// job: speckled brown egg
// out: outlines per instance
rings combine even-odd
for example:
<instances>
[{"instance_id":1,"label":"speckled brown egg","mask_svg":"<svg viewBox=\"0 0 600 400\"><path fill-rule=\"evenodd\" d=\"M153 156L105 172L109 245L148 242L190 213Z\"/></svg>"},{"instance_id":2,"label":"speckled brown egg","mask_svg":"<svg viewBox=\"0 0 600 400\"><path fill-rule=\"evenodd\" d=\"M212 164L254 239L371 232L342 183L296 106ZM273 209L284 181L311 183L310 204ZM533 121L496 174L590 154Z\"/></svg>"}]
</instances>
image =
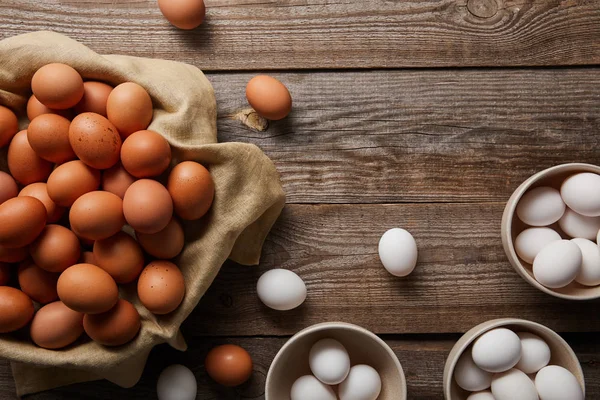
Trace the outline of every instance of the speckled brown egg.
<instances>
[{"instance_id":1,"label":"speckled brown egg","mask_svg":"<svg viewBox=\"0 0 600 400\"><path fill-rule=\"evenodd\" d=\"M71 123L69 130L69 138L71 146L78 158L82 160L85 164L97 169L106 169L116 164L119 160L121 146L122 142L116 127L107 119L99 114L91 113L82 113L75 117Z\"/></svg>"},{"instance_id":2,"label":"speckled brown egg","mask_svg":"<svg viewBox=\"0 0 600 400\"><path fill-rule=\"evenodd\" d=\"M40 102L49 108L58 109L67 109L76 105L82 99L84 92L83 79L77 71L69 65L58 63L52 63L44 66L37 70L32 79L31 85L33 93Z\"/></svg>"},{"instance_id":3,"label":"speckled brown egg","mask_svg":"<svg viewBox=\"0 0 600 400\"><path fill-rule=\"evenodd\" d=\"M19 290L8 286L0 286L0 333L8 333L19 329L25 326L32 319L34 312L33 302L26 294Z\"/></svg>"},{"instance_id":4,"label":"speckled brown egg","mask_svg":"<svg viewBox=\"0 0 600 400\"><path fill-rule=\"evenodd\" d=\"M47 213L47 222L52 223L56 222L61 218L65 211L65 208L57 205L49 196L47 188L47 184L43 182L37 182L26 186L19 192L18 196L27 196L36 198L41 201L44 205L46 209Z\"/></svg>"},{"instance_id":5,"label":"speckled brown egg","mask_svg":"<svg viewBox=\"0 0 600 400\"><path fill-rule=\"evenodd\" d=\"M141 86L132 82L126 82L115 87L109 95L107 103L107 112L108 118L117 128L123 139L135 132L146 129L152 120L153 114L153 107L151 98L147 91Z\"/></svg>"},{"instance_id":6,"label":"speckled brown egg","mask_svg":"<svg viewBox=\"0 0 600 400\"><path fill-rule=\"evenodd\" d=\"M214 199L215 189L213 180L209 172L205 167L198 163L190 161L185 161L175 166L169 175L167 186L169 193L172 197L175 211L178 216L185 220L195 220L200 218L206 214L210 208Z\"/></svg>"},{"instance_id":7,"label":"speckled brown egg","mask_svg":"<svg viewBox=\"0 0 600 400\"><path fill-rule=\"evenodd\" d=\"M171 24L180 29L189 30L193 29L201 25L205 17L205 5L203 0L158 0L159 9L164 16Z\"/></svg>"},{"instance_id":8,"label":"speckled brown egg","mask_svg":"<svg viewBox=\"0 0 600 400\"><path fill-rule=\"evenodd\" d=\"M19 129L18 120L14 112L10 109L4 106L0 106L0 148L5 146L9 144L12 139L17 133Z\"/></svg>"},{"instance_id":9,"label":"speckled brown egg","mask_svg":"<svg viewBox=\"0 0 600 400\"><path fill-rule=\"evenodd\" d=\"M81 254L80 259L80 263L84 263L96 265L97 266L96 260L92 251L83 251ZM93 242L92 245L93 247Z\"/></svg>"},{"instance_id":10,"label":"speckled brown egg","mask_svg":"<svg viewBox=\"0 0 600 400\"><path fill-rule=\"evenodd\" d=\"M11 198L18 196L18 187L13 177L3 171L0 171L0 204Z\"/></svg>"},{"instance_id":11,"label":"speckled brown egg","mask_svg":"<svg viewBox=\"0 0 600 400\"><path fill-rule=\"evenodd\" d=\"M71 228L77 235L92 240L98 240L105 239L118 233L126 222L123 213L123 200L114 194L106 191L93 191L85 194L76 200L73 204L70 210L69 217Z\"/></svg>"},{"instance_id":12,"label":"speckled brown egg","mask_svg":"<svg viewBox=\"0 0 600 400\"><path fill-rule=\"evenodd\" d=\"M103 269L111 275L116 282L121 284L131 282L137 278L141 272L144 266L144 255L137 241L126 233L122 231L106 239L94 241L93 252L96 265Z\"/></svg>"},{"instance_id":13,"label":"speckled brown egg","mask_svg":"<svg viewBox=\"0 0 600 400\"><path fill-rule=\"evenodd\" d=\"M182 250L184 246L184 232L180 223L176 218L172 218L166 227L162 230L154 234L147 234L139 232L136 232L136 236L143 249L149 254L159 259L170 259L176 257Z\"/></svg>"},{"instance_id":14,"label":"speckled brown egg","mask_svg":"<svg viewBox=\"0 0 600 400\"><path fill-rule=\"evenodd\" d=\"M122 198L124 198L125 193L129 187L136 179L126 171L123 167L121 163L117 163L112 167L106 170L102 174L102 189L109 192L113 193Z\"/></svg>"},{"instance_id":15,"label":"speckled brown egg","mask_svg":"<svg viewBox=\"0 0 600 400\"><path fill-rule=\"evenodd\" d=\"M50 224L46 226L38 237L29 247L29 251L34 262L41 268L50 272L59 273L78 262L81 252L79 240L77 236L69 229L59 225Z\"/></svg>"},{"instance_id":16,"label":"speckled brown egg","mask_svg":"<svg viewBox=\"0 0 600 400\"><path fill-rule=\"evenodd\" d=\"M183 275L177 266L171 262L162 260L158 260L152 262L145 267L139 278L137 287L139 299L146 308L151 312L158 315L167 314L175 310L181 303L185 294L185 284Z\"/></svg>"},{"instance_id":17,"label":"speckled brown egg","mask_svg":"<svg viewBox=\"0 0 600 400\"><path fill-rule=\"evenodd\" d=\"M47 215L44 205L38 200L32 197L17 197L8 200L0 205L0 246L4 246L10 248L17 248L26 246L35 240L45 227Z\"/></svg>"},{"instance_id":18,"label":"speckled brown egg","mask_svg":"<svg viewBox=\"0 0 600 400\"><path fill-rule=\"evenodd\" d=\"M137 232L148 233L155 233L160 231L165 228L171 219L173 214L173 203L167 189L157 181L146 179L142 179L135 182L130 186L125 194L123 201L123 211L128 224Z\"/></svg>"},{"instance_id":19,"label":"speckled brown egg","mask_svg":"<svg viewBox=\"0 0 600 400\"><path fill-rule=\"evenodd\" d=\"M6 263L0 262L0 286L3 286L7 284L10 280L11 274L11 270L10 265Z\"/></svg>"},{"instance_id":20,"label":"speckled brown egg","mask_svg":"<svg viewBox=\"0 0 600 400\"><path fill-rule=\"evenodd\" d=\"M248 101L257 113L265 118L272 120L279 120L285 118L291 110L292 106L292 99L290 94L285 85L275 78L265 75L260 75L251 79L248 83L246 89L246 96Z\"/></svg>"},{"instance_id":21,"label":"speckled brown egg","mask_svg":"<svg viewBox=\"0 0 600 400\"><path fill-rule=\"evenodd\" d=\"M171 149L169 144L165 138L156 132L149 130L142 130L133 133L124 141L121 150L121 161L124 168L132 175L137 178L146 178L158 176L164 172L168 167L171 161Z\"/></svg>"},{"instance_id":22,"label":"speckled brown egg","mask_svg":"<svg viewBox=\"0 0 600 400\"><path fill-rule=\"evenodd\" d=\"M72 119L73 113L71 109L62 110L58 110L49 108L44 105L33 95L28 99L26 110L27 116L30 121L40 115L47 114L56 114L68 119Z\"/></svg>"},{"instance_id":23,"label":"speckled brown egg","mask_svg":"<svg viewBox=\"0 0 600 400\"><path fill-rule=\"evenodd\" d=\"M53 167L52 163L39 157L30 145L27 136L27 131L23 130L16 134L10 144L8 150L7 161L10 172L14 179L23 185L27 185L36 182L46 181L51 172Z\"/></svg>"},{"instance_id":24,"label":"speckled brown egg","mask_svg":"<svg viewBox=\"0 0 600 400\"><path fill-rule=\"evenodd\" d=\"M102 82L90 81L84 83L84 94L81 100L74 108L77 113L91 112L107 117L106 108L108 97L113 89L112 86Z\"/></svg>"},{"instance_id":25,"label":"speckled brown egg","mask_svg":"<svg viewBox=\"0 0 600 400\"><path fill-rule=\"evenodd\" d=\"M57 290L56 288L59 274L46 271L35 264L30 258L20 263L17 273L19 285L22 291L32 299L42 304L45 304L55 300L58 298Z\"/></svg>"},{"instance_id":26,"label":"speckled brown egg","mask_svg":"<svg viewBox=\"0 0 600 400\"><path fill-rule=\"evenodd\" d=\"M118 289L116 283L109 274L97 266L90 264L77 264L70 267L61 274L58 281L57 289L60 300L67 306L76 311L91 314L103 313L111 309L118 302Z\"/></svg>"},{"instance_id":27,"label":"speckled brown egg","mask_svg":"<svg viewBox=\"0 0 600 400\"><path fill-rule=\"evenodd\" d=\"M69 131L70 121L64 117L54 114L43 114L33 119L30 123L27 129L27 137L30 145L38 156L48 161L60 164L76 158L69 141Z\"/></svg>"},{"instance_id":28,"label":"speckled brown egg","mask_svg":"<svg viewBox=\"0 0 600 400\"><path fill-rule=\"evenodd\" d=\"M131 303L123 299L119 299L116 305L108 311L100 314L85 314L83 322L85 332L95 341L106 346L120 346L134 339L141 327L141 321L139 313Z\"/></svg>"},{"instance_id":29,"label":"speckled brown egg","mask_svg":"<svg viewBox=\"0 0 600 400\"><path fill-rule=\"evenodd\" d=\"M89 166L79 160L74 160L58 166L50 175L47 182L47 189L49 197L58 205L64 207L69 207L80 197L86 193L97 190L100 184L100 171Z\"/></svg>"},{"instance_id":30,"label":"speckled brown egg","mask_svg":"<svg viewBox=\"0 0 600 400\"><path fill-rule=\"evenodd\" d=\"M253 364L251 357L245 349L239 346L230 344L226 344L212 348L207 355L204 363L206 371L210 377L218 383L224 386L231 387L240 385L248 380L252 374Z\"/></svg>"},{"instance_id":31,"label":"speckled brown egg","mask_svg":"<svg viewBox=\"0 0 600 400\"><path fill-rule=\"evenodd\" d=\"M0 245L0 262L9 263L16 263L22 261L29 256L27 247L13 248L8 248Z\"/></svg>"},{"instance_id":32,"label":"speckled brown egg","mask_svg":"<svg viewBox=\"0 0 600 400\"><path fill-rule=\"evenodd\" d=\"M30 328L30 334L31 338L35 344L43 348L50 349L59 349L69 345L76 341L84 331L83 326L83 322L84 314L73 310L69 308L61 301L57 301L48 304L39 309L32 320Z\"/></svg>"}]
</instances>

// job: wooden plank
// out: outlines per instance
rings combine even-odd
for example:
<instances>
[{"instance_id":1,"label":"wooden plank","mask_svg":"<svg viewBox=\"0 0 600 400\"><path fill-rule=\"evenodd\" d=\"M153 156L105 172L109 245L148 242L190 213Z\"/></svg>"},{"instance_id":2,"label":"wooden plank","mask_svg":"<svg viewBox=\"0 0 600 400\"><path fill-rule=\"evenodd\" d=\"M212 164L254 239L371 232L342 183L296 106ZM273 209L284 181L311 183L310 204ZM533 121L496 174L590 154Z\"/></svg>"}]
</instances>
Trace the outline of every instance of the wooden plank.
<instances>
[{"instance_id":1,"label":"wooden plank","mask_svg":"<svg viewBox=\"0 0 600 400\"><path fill-rule=\"evenodd\" d=\"M294 99L294 110L287 119L271 123L266 132L253 131L231 116L247 106L244 89L252 74L210 74L209 78L215 87L219 111L218 132L220 141L240 141L254 143L263 149L277 165L290 203L472 202L505 201L521 182L537 171L565 162L585 162L600 164L600 68L579 69L451 70L275 74L289 86Z\"/></svg>"},{"instance_id":2,"label":"wooden plank","mask_svg":"<svg viewBox=\"0 0 600 400\"><path fill-rule=\"evenodd\" d=\"M600 63L600 9L593 0L442 0L438 1L290 0L207 0L207 19L200 29L188 32L175 29L163 18L154 0L96 0L42 1L34 0L3 0L0 6L0 38L38 30L51 30L68 35L100 52L180 60L196 65L206 70L232 70L430 67L476 66L587 65Z\"/></svg>"}]
</instances>

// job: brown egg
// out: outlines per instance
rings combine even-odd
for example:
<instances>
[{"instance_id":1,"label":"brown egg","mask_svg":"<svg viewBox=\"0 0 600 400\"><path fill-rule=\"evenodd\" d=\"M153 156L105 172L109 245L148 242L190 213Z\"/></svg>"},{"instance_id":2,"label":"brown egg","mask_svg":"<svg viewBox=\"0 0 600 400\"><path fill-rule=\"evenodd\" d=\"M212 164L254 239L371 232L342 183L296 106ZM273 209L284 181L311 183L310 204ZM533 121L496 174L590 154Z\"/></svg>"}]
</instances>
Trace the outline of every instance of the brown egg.
<instances>
[{"instance_id":1,"label":"brown egg","mask_svg":"<svg viewBox=\"0 0 600 400\"><path fill-rule=\"evenodd\" d=\"M110 274L116 282L121 284L131 282L139 276L144 266L144 256L138 242L126 233L122 231L106 239L95 241L93 249L94 258L96 261L96 265L100 267Z\"/></svg>"},{"instance_id":2,"label":"brown egg","mask_svg":"<svg viewBox=\"0 0 600 400\"><path fill-rule=\"evenodd\" d=\"M6 263L0 262L0 286L3 286L7 284L10 280L11 273L10 266L10 265Z\"/></svg>"},{"instance_id":3,"label":"brown egg","mask_svg":"<svg viewBox=\"0 0 600 400\"><path fill-rule=\"evenodd\" d=\"M15 248L8 248L0 245L0 262L9 263L14 263L19 262L23 260L29 256L28 252L27 247Z\"/></svg>"},{"instance_id":4,"label":"brown egg","mask_svg":"<svg viewBox=\"0 0 600 400\"><path fill-rule=\"evenodd\" d=\"M32 300L24 293L17 289L7 286L0 286L0 333L8 333L19 329L25 326L32 319L34 312L34 308Z\"/></svg>"},{"instance_id":5,"label":"brown egg","mask_svg":"<svg viewBox=\"0 0 600 400\"><path fill-rule=\"evenodd\" d=\"M33 76L31 84L33 93L40 102L49 108L60 109L67 109L76 105L82 99L84 92L83 79L75 69L65 64L56 63L52 63L44 66L37 70Z\"/></svg>"},{"instance_id":6,"label":"brown egg","mask_svg":"<svg viewBox=\"0 0 600 400\"><path fill-rule=\"evenodd\" d=\"M105 239L118 233L126 222L123 213L123 200L114 194L106 191L93 191L85 194L75 201L72 206L70 212L69 217L71 228L77 235L92 240L98 240Z\"/></svg>"},{"instance_id":7,"label":"brown egg","mask_svg":"<svg viewBox=\"0 0 600 400\"><path fill-rule=\"evenodd\" d=\"M42 232L38 237L29 247L30 254L34 262L41 268L50 272L58 273L77 263L81 253L79 240L75 234L70 230L62 226L50 224L46 226Z\"/></svg>"},{"instance_id":8,"label":"brown egg","mask_svg":"<svg viewBox=\"0 0 600 400\"><path fill-rule=\"evenodd\" d=\"M17 133L19 129L18 120L14 112L10 109L4 106L0 106L0 148L5 146L9 144L12 139Z\"/></svg>"},{"instance_id":9,"label":"brown egg","mask_svg":"<svg viewBox=\"0 0 600 400\"><path fill-rule=\"evenodd\" d=\"M117 128L122 138L125 139L134 132L146 129L152 120L153 114L153 107L151 98L146 90L141 86L132 82L127 82L121 84L114 88L108 98L107 105L107 112L108 118Z\"/></svg>"},{"instance_id":10,"label":"brown egg","mask_svg":"<svg viewBox=\"0 0 600 400\"><path fill-rule=\"evenodd\" d=\"M171 149L169 144L165 138L156 132L148 130L142 130L131 134L123 143L121 150L121 161L125 169L132 175L137 178L145 178L157 176L164 172L168 167L171 161Z\"/></svg>"},{"instance_id":11,"label":"brown egg","mask_svg":"<svg viewBox=\"0 0 600 400\"><path fill-rule=\"evenodd\" d=\"M184 278L177 266L169 261L159 260L152 262L145 267L139 278L137 287L139 299L146 308L151 312L158 315L167 314L175 310L181 303L185 294L185 285Z\"/></svg>"},{"instance_id":12,"label":"brown egg","mask_svg":"<svg viewBox=\"0 0 600 400\"><path fill-rule=\"evenodd\" d=\"M27 137L27 131L24 130L17 133L9 145L7 159L8 167L13 178L23 185L27 185L36 182L46 181L52 170L53 166L50 162L39 157L32 148L29 143Z\"/></svg>"},{"instance_id":13,"label":"brown egg","mask_svg":"<svg viewBox=\"0 0 600 400\"><path fill-rule=\"evenodd\" d=\"M18 192L18 187L14 179L8 174L0 170L0 204L11 198L17 197Z\"/></svg>"},{"instance_id":14,"label":"brown egg","mask_svg":"<svg viewBox=\"0 0 600 400\"><path fill-rule=\"evenodd\" d=\"M80 259L80 263L92 264L97 266L96 260L92 251L85 251L81 253Z\"/></svg>"},{"instance_id":15,"label":"brown egg","mask_svg":"<svg viewBox=\"0 0 600 400\"><path fill-rule=\"evenodd\" d=\"M115 194L121 198L124 198L125 193L129 187L136 179L127 172L123 167L121 163L117 163L112 167L104 171L102 175L102 189Z\"/></svg>"},{"instance_id":16,"label":"brown egg","mask_svg":"<svg viewBox=\"0 0 600 400\"><path fill-rule=\"evenodd\" d=\"M77 235L79 240L80 240L81 246L87 249L91 250L95 241L93 240L82 237L76 234ZM92 264L96 265L93 263L92 263Z\"/></svg>"},{"instance_id":17,"label":"brown egg","mask_svg":"<svg viewBox=\"0 0 600 400\"><path fill-rule=\"evenodd\" d=\"M69 142L69 131L70 121L64 117L54 114L42 114L31 121L27 129L27 137L30 145L39 157L51 162L60 164L76 158Z\"/></svg>"},{"instance_id":18,"label":"brown egg","mask_svg":"<svg viewBox=\"0 0 600 400\"><path fill-rule=\"evenodd\" d=\"M173 203L167 190L163 185L153 180L143 179L135 182L130 186L125 195L123 201L123 211L128 224L137 232L148 233L155 233L160 231L165 228L171 219L173 214Z\"/></svg>"},{"instance_id":19,"label":"brown egg","mask_svg":"<svg viewBox=\"0 0 600 400\"><path fill-rule=\"evenodd\" d=\"M60 301L56 301L48 304L39 309L33 318L30 328L30 334L31 338L35 344L43 348L50 349L58 349L69 345L76 341L84 331L83 326L83 322L84 314L73 310L69 308Z\"/></svg>"},{"instance_id":20,"label":"brown egg","mask_svg":"<svg viewBox=\"0 0 600 400\"><path fill-rule=\"evenodd\" d=\"M136 236L143 249L149 254L160 259L170 259L176 257L182 250L184 246L184 232L182 226L176 218L172 218L166 227L162 230L154 234L145 234L140 232L136 232Z\"/></svg>"},{"instance_id":21,"label":"brown egg","mask_svg":"<svg viewBox=\"0 0 600 400\"><path fill-rule=\"evenodd\" d=\"M44 205L38 200L32 197L17 197L8 200L0 205L0 246L4 246L10 248L17 248L26 246L35 240L42 231L46 223L47 214Z\"/></svg>"},{"instance_id":22,"label":"brown egg","mask_svg":"<svg viewBox=\"0 0 600 400\"><path fill-rule=\"evenodd\" d=\"M61 274L58 280L57 288L59 297L62 302L70 308L76 311L91 314L103 313L111 309L118 302L118 289L116 284L110 275L100 268L91 264L77 264L70 267Z\"/></svg>"},{"instance_id":23,"label":"brown egg","mask_svg":"<svg viewBox=\"0 0 600 400\"><path fill-rule=\"evenodd\" d=\"M68 119L72 119L73 113L71 109L61 110L51 109L42 104L33 94L29 99L27 105L27 118L31 121L35 118L40 115L47 114L56 114Z\"/></svg>"},{"instance_id":24,"label":"brown egg","mask_svg":"<svg viewBox=\"0 0 600 400\"><path fill-rule=\"evenodd\" d=\"M279 120L285 118L291 110L292 106L292 98L287 88L278 80L270 76L264 75L260 75L251 79L247 85L246 90L246 96L248 101L258 114L270 120Z\"/></svg>"},{"instance_id":25,"label":"brown egg","mask_svg":"<svg viewBox=\"0 0 600 400\"><path fill-rule=\"evenodd\" d=\"M229 344L214 347L207 355L205 361L205 367L209 376L218 383L224 386L231 387L240 385L248 380L252 374L253 364L252 360L248 352L240 346Z\"/></svg>"},{"instance_id":26,"label":"brown egg","mask_svg":"<svg viewBox=\"0 0 600 400\"><path fill-rule=\"evenodd\" d=\"M71 146L78 158L82 160L85 164L97 169L106 169L111 167L119 161L120 151L122 142L116 127L107 119L99 114L91 113L83 113L75 117L71 123L69 130L69 138Z\"/></svg>"},{"instance_id":27,"label":"brown egg","mask_svg":"<svg viewBox=\"0 0 600 400\"><path fill-rule=\"evenodd\" d=\"M184 220L195 220L204 216L211 206L214 198L215 188L213 180L209 172L205 167L198 163L190 161L185 161L175 166L171 172L168 178L167 188L172 198L175 212Z\"/></svg>"},{"instance_id":28,"label":"brown egg","mask_svg":"<svg viewBox=\"0 0 600 400\"><path fill-rule=\"evenodd\" d=\"M65 211L65 208L57 205L49 196L47 188L47 184L42 182L37 182L26 186L19 192L19 196L27 196L36 198L41 201L44 205L46 209L47 213L47 222L52 223L56 222L61 218Z\"/></svg>"},{"instance_id":29,"label":"brown egg","mask_svg":"<svg viewBox=\"0 0 600 400\"><path fill-rule=\"evenodd\" d=\"M189 30L193 29L201 25L205 16L205 5L203 0L158 0L158 4L161 12L164 16L171 24L180 29Z\"/></svg>"},{"instance_id":30,"label":"brown egg","mask_svg":"<svg viewBox=\"0 0 600 400\"><path fill-rule=\"evenodd\" d=\"M109 85L101 82L89 81L84 83L84 93L83 97L75 107L75 110L78 114L86 112L91 112L107 117L106 108L108 98L113 88Z\"/></svg>"},{"instance_id":31,"label":"brown egg","mask_svg":"<svg viewBox=\"0 0 600 400\"><path fill-rule=\"evenodd\" d=\"M78 159L58 166L50 175L47 182L47 189L49 197L58 205L64 207L69 207L80 197L86 193L97 190L100 184L100 171L90 167Z\"/></svg>"},{"instance_id":32,"label":"brown egg","mask_svg":"<svg viewBox=\"0 0 600 400\"><path fill-rule=\"evenodd\" d=\"M58 298L57 289L57 283L59 274L46 271L35 264L30 258L20 263L17 273L19 285L22 291L32 299L42 304L46 304L55 300Z\"/></svg>"},{"instance_id":33,"label":"brown egg","mask_svg":"<svg viewBox=\"0 0 600 400\"><path fill-rule=\"evenodd\" d=\"M123 299L119 299L116 305L108 311L100 314L86 315L84 317L83 323L85 331L94 341L106 346L120 346L132 340L137 334L141 327L141 321L139 313L131 303Z\"/></svg>"}]
</instances>

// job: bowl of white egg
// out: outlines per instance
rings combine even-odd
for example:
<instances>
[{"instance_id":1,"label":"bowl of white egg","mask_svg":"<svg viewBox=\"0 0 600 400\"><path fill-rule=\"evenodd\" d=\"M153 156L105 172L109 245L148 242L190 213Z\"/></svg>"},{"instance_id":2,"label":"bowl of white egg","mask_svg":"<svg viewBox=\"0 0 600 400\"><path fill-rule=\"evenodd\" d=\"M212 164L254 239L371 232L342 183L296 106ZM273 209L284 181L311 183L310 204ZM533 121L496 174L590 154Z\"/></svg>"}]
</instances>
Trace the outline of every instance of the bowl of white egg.
<instances>
[{"instance_id":1,"label":"bowl of white egg","mask_svg":"<svg viewBox=\"0 0 600 400\"><path fill-rule=\"evenodd\" d=\"M586 300L600 298L600 248L598 244L600 237L600 167L588 164L573 163L559 165L542 171L532 176L520 185L511 196L505 208L502 220L502 242L509 261L518 273L529 283L543 292L560 298L572 300Z\"/></svg>"},{"instance_id":2,"label":"bowl of white egg","mask_svg":"<svg viewBox=\"0 0 600 400\"><path fill-rule=\"evenodd\" d=\"M534 322L518 319L496 319L480 324L463 335L452 349L446 361L443 379L445 400L554 400L558 399L585 400L585 383L582 369L576 355L564 339L547 327Z\"/></svg>"},{"instance_id":3,"label":"bowl of white egg","mask_svg":"<svg viewBox=\"0 0 600 400\"><path fill-rule=\"evenodd\" d=\"M407 388L404 373L400 363L392 349L381 338L369 331L356 325L339 322L328 322L311 326L297 333L278 352L269 369L267 376L265 394L267 400L407 400Z\"/></svg>"}]
</instances>

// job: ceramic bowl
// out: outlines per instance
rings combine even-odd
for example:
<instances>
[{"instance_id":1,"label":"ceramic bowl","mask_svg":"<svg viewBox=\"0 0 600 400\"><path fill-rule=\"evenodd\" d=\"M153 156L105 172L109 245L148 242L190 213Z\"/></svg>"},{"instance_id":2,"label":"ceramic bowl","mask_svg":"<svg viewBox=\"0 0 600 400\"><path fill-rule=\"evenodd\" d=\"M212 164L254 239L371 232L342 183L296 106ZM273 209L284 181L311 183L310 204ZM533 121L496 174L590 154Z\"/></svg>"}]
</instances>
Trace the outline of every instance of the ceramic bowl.
<instances>
[{"instance_id":1,"label":"ceramic bowl","mask_svg":"<svg viewBox=\"0 0 600 400\"><path fill-rule=\"evenodd\" d=\"M444 396L446 400L465 400L470 393L459 387L454 379L454 371L457 361L466 349L479 337L484 333L493 329L501 327L507 328L517 332L530 332L542 338L550 347L552 356L549 365L556 365L564 367L574 375L585 392L585 384L583 372L576 355L566 341L556 333L550 329L540 324L531 321L519 319L506 318L491 320L480 324L470 330L459 339L452 349L447 359L444 370L443 379Z\"/></svg>"},{"instance_id":2,"label":"ceramic bowl","mask_svg":"<svg viewBox=\"0 0 600 400\"><path fill-rule=\"evenodd\" d=\"M553 296L570 300L587 300L600 298L600 286L590 287L574 282L562 288L554 289L545 287L534 278L531 265L520 259L516 253L514 246L514 241L518 234L528 227L516 216L516 207L522 196L530 189L541 186L549 186L559 189L564 179L576 173L583 172L592 172L600 175L600 167L589 164L573 163L555 166L534 174L517 188L509 199L504 211L501 228L502 241L505 252L511 264L520 276L524 278L528 283L540 290ZM557 223L552 226L564 238L568 237L561 230Z\"/></svg>"},{"instance_id":3,"label":"ceramic bowl","mask_svg":"<svg viewBox=\"0 0 600 400\"><path fill-rule=\"evenodd\" d=\"M351 365L366 364L376 369L380 375L382 382L382 390L377 400L407 400L407 388L404 374L400 363L392 349L381 339L370 331L355 325L339 322L328 322L311 326L299 332L286 342L275 357L269 369L266 381L265 400L290 400L290 391L295 380L301 376L311 374L309 366L309 352L312 345L321 339L332 338L343 344L350 355Z\"/></svg>"}]
</instances>

